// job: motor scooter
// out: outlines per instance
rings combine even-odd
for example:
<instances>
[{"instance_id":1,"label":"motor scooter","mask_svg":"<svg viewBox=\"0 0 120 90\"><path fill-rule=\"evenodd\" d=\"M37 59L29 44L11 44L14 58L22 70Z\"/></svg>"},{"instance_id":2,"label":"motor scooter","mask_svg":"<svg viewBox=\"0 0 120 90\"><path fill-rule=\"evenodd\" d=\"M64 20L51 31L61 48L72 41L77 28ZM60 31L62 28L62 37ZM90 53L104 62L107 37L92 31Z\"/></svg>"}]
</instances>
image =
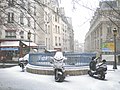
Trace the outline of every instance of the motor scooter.
<instances>
[{"instance_id":1,"label":"motor scooter","mask_svg":"<svg viewBox=\"0 0 120 90\"><path fill-rule=\"evenodd\" d=\"M65 74L64 71L65 73L64 65L64 61L68 59L64 57L62 52L56 52L56 53L53 58L52 56L51 59L52 61L51 62L53 65L54 70L55 80L57 82L63 82L65 78Z\"/></svg>"},{"instance_id":2,"label":"motor scooter","mask_svg":"<svg viewBox=\"0 0 120 90\"><path fill-rule=\"evenodd\" d=\"M105 64L98 64L97 66L96 64L96 69L94 70L90 70L92 69L88 70L88 74L93 77L97 77L99 79L104 80L105 78L105 74L107 74L107 65Z\"/></svg>"}]
</instances>

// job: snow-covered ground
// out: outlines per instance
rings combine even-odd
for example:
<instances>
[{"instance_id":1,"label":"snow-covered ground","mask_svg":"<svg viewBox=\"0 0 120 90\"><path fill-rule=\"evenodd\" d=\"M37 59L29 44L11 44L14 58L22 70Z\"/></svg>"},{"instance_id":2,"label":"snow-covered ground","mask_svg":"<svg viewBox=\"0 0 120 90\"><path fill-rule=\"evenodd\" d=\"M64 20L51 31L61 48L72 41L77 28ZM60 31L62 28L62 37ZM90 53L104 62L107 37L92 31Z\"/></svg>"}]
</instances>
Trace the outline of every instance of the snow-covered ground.
<instances>
[{"instance_id":1,"label":"snow-covered ground","mask_svg":"<svg viewBox=\"0 0 120 90\"><path fill-rule=\"evenodd\" d=\"M120 66L118 66L118 69L114 71L112 68L114 66L108 66L108 70L106 76L106 80L100 80L93 78L88 75L74 76L70 76L66 77L64 82L59 83L54 81L54 76L50 75L39 75L26 72L21 72L21 68L18 66L17 66L10 68L0 69L0 90L120 90Z\"/></svg>"}]
</instances>

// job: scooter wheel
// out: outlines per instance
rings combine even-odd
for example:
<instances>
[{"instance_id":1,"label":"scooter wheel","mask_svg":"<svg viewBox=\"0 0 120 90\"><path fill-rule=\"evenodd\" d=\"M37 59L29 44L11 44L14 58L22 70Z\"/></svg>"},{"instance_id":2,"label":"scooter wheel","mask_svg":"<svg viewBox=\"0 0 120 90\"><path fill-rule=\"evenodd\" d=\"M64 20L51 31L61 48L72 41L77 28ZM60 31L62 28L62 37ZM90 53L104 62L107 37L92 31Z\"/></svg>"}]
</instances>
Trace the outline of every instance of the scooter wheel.
<instances>
[{"instance_id":1,"label":"scooter wheel","mask_svg":"<svg viewBox=\"0 0 120 90\"><path fill-rule=\"evenodd\" d=\"M101 75L100 79L103 80L105 79L105 75L103 75L105 74Z\"/></svg>"},{"instance_id":2,"label":"scooter wheel","mask_svg":"<svg viewBox=\"0 0 120 90\"><path fill-rule=\"evenodd\" d=\"M55 75L55 81L58 82L60 81L60 78L58 74L56 72Z\"/></svg>"},{"instance_id":3,"label":"scooter wheel","mask_svg":"<svg viewBox=\"0 0 120 90\"><path fill-rule=\"evenodd\" d=\"M60 82L60 78L55 78L56 83L57 82Z\"/></svg>"},{"instance_id":4,"label":"scooter wheel","mask_svg":"<svg viewBox=\"0 0 120 90\"><path fill-rule=\"evenodd\" d=\"M100 77L98 77L102 80L106 79L105 78L105 74L102 72L100 72Z\"/></svg>"},{"instance_id":5,"label":"scooter wheel","mask_svg":"<svg viewBox=\"0 0 120 90\"><path fill-rule=\"evenodd\" d=\"M55 77L55 81L58 82L63 82L65 77L61 75L57 75L59 76Z\"/></svg>"},{"instance_id":6,"label":"scooter wheel","mask_svg":"<svg viewBox=\"0 0 120 90\"><path fill-rule=\"evenodd\" d=\"M93 73L89 70L88 72L89 76L93 76Z\"/></svg>"}]
</instances>

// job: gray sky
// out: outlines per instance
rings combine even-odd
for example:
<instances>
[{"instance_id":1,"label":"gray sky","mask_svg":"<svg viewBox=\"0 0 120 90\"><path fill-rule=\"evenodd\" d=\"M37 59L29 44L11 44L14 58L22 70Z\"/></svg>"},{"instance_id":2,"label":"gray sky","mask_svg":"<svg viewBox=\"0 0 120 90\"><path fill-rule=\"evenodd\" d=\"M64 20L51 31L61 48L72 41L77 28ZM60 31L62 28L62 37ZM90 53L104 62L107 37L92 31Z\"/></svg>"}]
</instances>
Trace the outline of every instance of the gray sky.
<instances>
[{"instance_id":1,"label":"gray sky","mask_svg":"<svg viewBox=\"0 0 120 90\"><path fill-rule=\"evenodd\" d=\"M74 0L75 2L74 6L75 6L73 10L73 5L72 0L61 0L61 3L64 8L65 8L65 12L66 16L72 17L73 26L75 37L74 35L75 39L77 39L80 43L84 43L85 35L88 31L89 29L89 25L90 27L89 21L91 20L94 13L94 12L98 6L99 5L99 1L101 0Z\"/></svg>"}]
</instances>

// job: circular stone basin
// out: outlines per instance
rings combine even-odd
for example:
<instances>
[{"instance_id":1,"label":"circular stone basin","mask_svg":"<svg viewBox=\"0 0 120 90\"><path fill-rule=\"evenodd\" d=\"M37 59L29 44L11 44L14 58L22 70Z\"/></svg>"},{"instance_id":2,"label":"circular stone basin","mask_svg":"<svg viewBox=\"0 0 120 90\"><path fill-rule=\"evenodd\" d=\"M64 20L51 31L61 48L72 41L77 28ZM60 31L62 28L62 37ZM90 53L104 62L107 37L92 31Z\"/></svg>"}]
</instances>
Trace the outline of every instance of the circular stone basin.
<instances>
[{"instance_id":1,"label":"circular stone basin","mask_svg":"<svg viewBox=\"0 0 120 90\"><path fill-rule=\"evenodd\" d=\"M54 71L53 67L37 66L36 66L28 64L26 67L26 71L30 73L38 74L45 75L54 75ZM84 75L87 74L88 70L88 67L86 66L75 67L71 66L73 67L65 67L65 75L74 76L80 75Z\"/></svg>"}]
</instances>

